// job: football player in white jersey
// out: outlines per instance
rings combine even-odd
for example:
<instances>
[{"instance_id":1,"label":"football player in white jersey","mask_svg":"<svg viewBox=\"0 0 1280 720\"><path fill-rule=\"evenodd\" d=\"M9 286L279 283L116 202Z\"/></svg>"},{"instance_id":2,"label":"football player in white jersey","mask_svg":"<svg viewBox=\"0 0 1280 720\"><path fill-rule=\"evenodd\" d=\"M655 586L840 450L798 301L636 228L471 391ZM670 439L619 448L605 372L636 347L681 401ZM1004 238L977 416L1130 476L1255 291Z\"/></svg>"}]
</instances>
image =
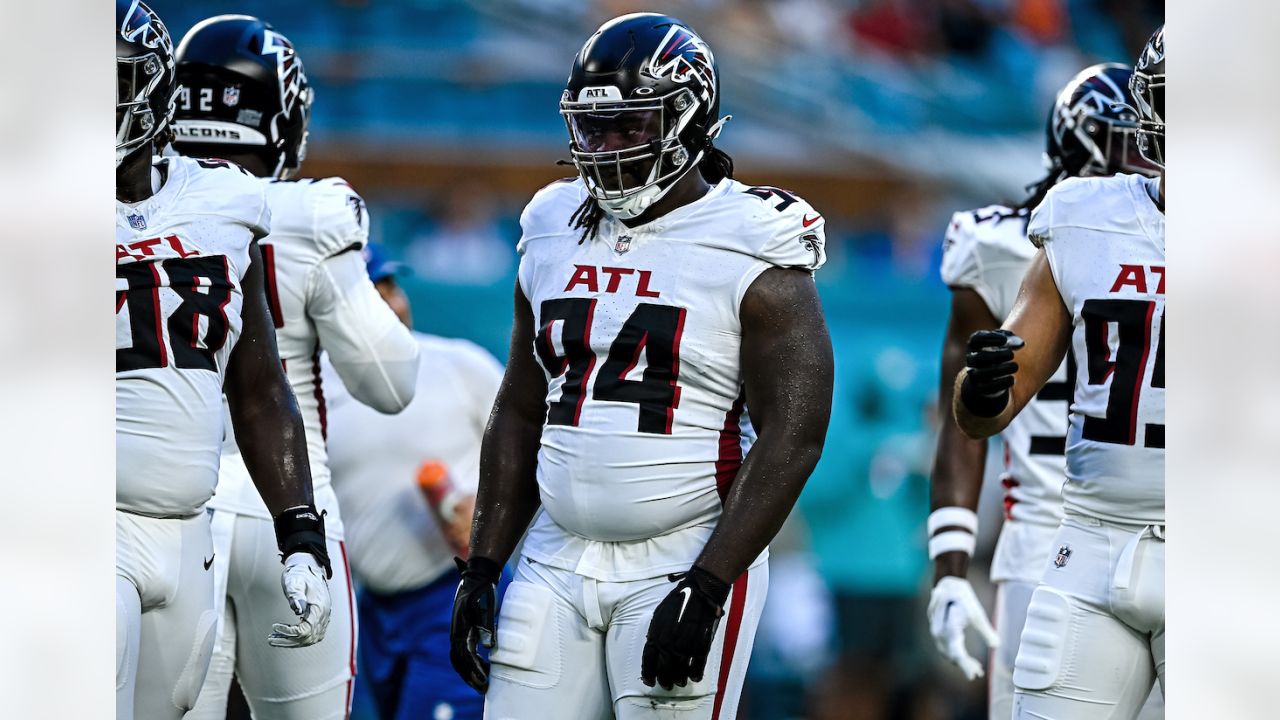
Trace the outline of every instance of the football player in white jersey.
<instances>
[{"instance_id":1,"label":"football player in white jersey","mask_svg":"<svg viewBox=\"0 0 1280 720\"><path fill-rule=\"evenodd\" d=\"M323 519L313 503L302 417L281 367L263 288L263 265L256 241L267 233L271 219L260 183L231 163L155 157L169 137L176 83L172 43L161 20L139 0L116 0L117 83L116 506L117 718L177 719L195 703L209 665L216 619L211 565L216 560L205 505L214 492L224 429L223 396L225 390L231 425L246 439L243 461L274 522L268 567L283 559L283 578L272 570L279 622L295 613L303 618L297 625L277 624L273 635L306 644L323 638L330 603L326 580L329 570ZM288 603L279 602L281 584Z\"/></svg>"},{"instance_id":2,"label":"football player in white jersey","mask_svg":"<svg viewBox=\"0 0 1280 720\"><path fill-rule=\"evenodd\" d=\"M987 441L967 438L955 423L947 422L940 429L932 483L932 513L928 521L930 556L935 560L936 580L929 606L929 624L939 650L971 679L983 676L982 664L965 649L965 629L972 625L996 648L991 655L989 718L1007 720L1012 713L1014 660L1030 597L1042 573L1041 561L1048 553L1062 515L1061 492L1072 364L1069 358L1003 432L1005 516L990 573L997 590L994 630L966 577L978 522L976 512L986 459ZM1152 174L1157 170L1140 156L1133 136L1138 123L1127 88L1131 68L1113 63L1087 67L1066 84L1051 107L1046 130L1048 173L1019 208L996 205L954 214L946 235L941 273L952 293L951 313L944 343L940 395L942 407L950 407L953 379L962 368L971 333L999 325L1012 308L1021 281L1036 249L1025 237L1028 215L1052 187L1068 177L1106 176L1121 172Z\"/></svg>"},{"instance_id":3,"label":"football player in white jersey","mask_svg":"<svg viewBox=\"0 0 1280 720\"><path fill-rule=\"evenodd\" d=\"M455 598L451 653L454 668L486 697L485 718L734 718L767 585L767 549L821 454L831 407L833 355L812 273L825 262L823 218L804 201L782 188L747 186L732 179L732 161L711 144L722 126L715 61L707 44L681 20L644 12L606 22L580 49L560 104L579 178L554 183L537 193L523 212L511 355L484 441L470 554ZM523 548L495 630L493 582L527 528ZM477 651L477 641L492 647L492 673Z\"/></svg>"},{"instance_id":4,"label":"football player in white jersey","mask_svg":"<svg viewBox=\"0 0 1280 720\"><path fill-rule=\"evenodd\" d=\"M200 701L187 719L222 718L234 672L257 720L344 719L349 711L355 654L355 609L343 541L343 524L327 467L325 399L320 378L319 353L324 349L354 397L383 413L399 413L414 397L419 347L367 278L362 252L368 236L368 214L362 198L341 178L289 180L304 159L312 95L302 63L290 41L266 22L246 15L223 15L205 19L190 30L177 48L178 97L175 124L177 152L190 157L225 157L255 174L272 212L272 232L261 241L267 299L286 374L301 407L317 507L325 514L328 548L337 570L330 584L334 602L328 641L302 650L281 649L297 644L288 639L263 643L281 607L269 573L271 518L250 484L237 442L242 436L227 437L216 493L211 503L220 627L213 661Z\"/></svg>"},{"instance_id":5,"label":"football player in white jersey","mask_svg":"<svg viewBox=\"0 0 1280 720\"><path fill-rule=\"evenodd\" d=\"M1050 191L1031 216L1027 235L1039 248L1028 269L1013 310L1001 330L978 331L969 340L965 368L957 375L953 410L960 428L979 439L1004 429L1044 385L1069 351L1077 359L1066 452L1063 520L1049 551L1041 560L1042 580L1032 595L1014 667L1014 718L1067 720L1134 719L1157 677L1164 690L1164 326L1165 302L1164 173L1164 41L1162 28L1148 41L1129 81L1139 120L1138 146L1143 156L1162 169L1158 180L1135 174L1068 179Z\"/></svg>"},{"instance_id":6,"label":"football player in white jersey","mask_svg":"<svg viewBox=\"0 0 1280 720\"><path fill-rule=\"evenodd\" d=\"M362 685L370 690L382 719L409 720L446 717L455 720L482 720L483 700L452 671L447 655L451 602L458 578L452 557L467 547L479 471L480 443L502 375L502 366L487 351L465 340L413 333L422 350L415 401L401 414L387 417L353 400L325 362L325 375L333 381L329 395L329 455L334 489L342 505L352 572L362 589L358 604ZM412 325L409 303L395 278L395 264L387 261L379 247L368 246L368 274L407 327Z\"/></svg>"}]
</instances>

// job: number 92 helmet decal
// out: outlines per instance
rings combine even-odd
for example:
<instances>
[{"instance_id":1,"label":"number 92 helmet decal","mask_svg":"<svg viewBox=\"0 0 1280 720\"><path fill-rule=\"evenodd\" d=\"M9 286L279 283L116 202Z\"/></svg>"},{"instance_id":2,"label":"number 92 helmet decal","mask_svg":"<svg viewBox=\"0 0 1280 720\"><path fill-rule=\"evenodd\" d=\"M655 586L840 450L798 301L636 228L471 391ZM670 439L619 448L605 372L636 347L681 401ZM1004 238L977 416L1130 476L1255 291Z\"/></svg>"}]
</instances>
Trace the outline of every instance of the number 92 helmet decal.
<instances>
[{"instance_id":1,"label":"number 92 helmet decal","mask_svg":"<svg viewBox=\"0 0 1280 720\"><path fill-rule=\"evenodd\" d=\"M220 15L201 21L182 38L177 51L177 75L180 86L175 120L176 146L182 153L199 157L222 156L248 153L260 156L274 177L287 177L297 170L305 158L309 120L314 96L302 63L291 41L263 19L245 15Z\"/></svg>"},{"instance_id":2,"label":"number 92 helmet decal","mask_svg":"<svg viewBox=\"0 0 1280 720\"><path fill-rule=\"evenodd\" d=\"M175 68L173 48L169 33L157 15L141 0L117 0L116 15L117 73L116 112L117 126L116 167L127 157L146 146L168 128L174 110Z\"/></svg>"},{"instance_id":3,"label":"number 92 helmet decal","mask_svg":"<svg viewBox=\"0 0 1280 720\"><path fill-rule=\"evenodd\" d=\"M719 83L715 60L707 43L683 22L673 17L650 13L637 13L614 18L600 27L586 42L577 55L559 106L569 134L572 160L592 197L610 214L621 219L634 219L659 200L682 175L697 167L728 118L719 118Z\"/></svg>"}]
</instances>

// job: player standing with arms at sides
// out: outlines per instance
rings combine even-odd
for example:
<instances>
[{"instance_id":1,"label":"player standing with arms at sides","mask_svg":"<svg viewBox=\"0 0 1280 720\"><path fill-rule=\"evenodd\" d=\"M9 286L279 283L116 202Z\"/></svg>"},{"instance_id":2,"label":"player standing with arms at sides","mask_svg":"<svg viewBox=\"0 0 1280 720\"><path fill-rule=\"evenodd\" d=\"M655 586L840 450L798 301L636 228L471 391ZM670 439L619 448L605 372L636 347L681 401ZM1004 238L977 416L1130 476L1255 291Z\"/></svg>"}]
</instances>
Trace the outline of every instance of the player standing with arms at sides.
<instances>
[{"instance_id":1,"label":"player standing with arms at sides","mask_svg":"<svg viewBox=\"0 0 1280 720\"><path fill-rule=\"evenodd\" d=\"M1055 187L1032 213L1027 235L1038 246L1011 314L1001 330L981 330L970 337L966 366L957 376L953 413L966 434L979 439L1003 430L1045 384L1068 351L1077 359L1066 453L1065 516L1043 564L1042 579L1031 598L1014 669L1014 718L1076 720L1135 718L1156 677L1164 690L1164 444L1164 317L1165 313L1164 162L1164 28L1151 37L1135 66L1129 86L1139 115L1138 146L1143 156L1162 169L1159 181L1138 175L1067 180Z\"/></svg>"},{"instance_id":2,"label":"player standing with arms at sides","mask_svg":"<svg viewBox=\"0 0 1280 720\"><path fill-rule=\"evenodd\" d=\"M712 145L722 126L716 65L709 47L691 28L674 18L648 13L621 16L606 23L582 46L560 102L580 178L554 183L537 193L524 211L510 360L484 440L471 550L455 600L450 659L467 682L486 694L485 718L496 720L539 717L733 719L767 586L767 550L820 456L831 409L833 354L812 274L825 261L822 217L792 192L734 182L730 158ZM494 582L527 527L528 534L494 634ZM476 652L477 642L493 646L492 673Z\"/></svg>"},{"instance_id":3,"label":"player standing with arms at sides","mask_svg":"<svg viewBox=\"0 0 1280 720\"><path fill-rule=\"evenodd\" d=\"M983 675L982 664L965 650L965 629L971 625L997 647L991 658L989 718L1009 720L1013 697L1012 670L1028 603L1062 517L1061 487L1064 481L1064 456L1072 364L1069 356L1027 406L1001 433L1005 449L1005 519L990 572L998 587L993 630L966 577L977 528L976 512L987 451L987 441L967 438L954 422L942 423L932 481L933 512L929 519L930 555L935 559L936 581L929 608L930 627L939 650L972 680ZM975 331L997 326L1009 314L1026 270L1037 249L1025 236L1029 213L1057 183L1069 177L1094 177L1125 173L1153 174L1156 170L1139 155L1134 137L1138 123L1127 88L1132 69L1115 63L1087 67L1066 84L1052 105L1046 131L1049 172L1023 204L1015 208L995 205L955 214L947 231L941 273L952 293L951 313L943 349L941 406L950 408L954 377L964 366L969 336Z\"/></svg>"},{"instance_id":4,"label":"player standing with arms at sides","mask_svg":"<svg viewBox=\"0 0 1280 720\"><path fill-rule=\"evenodd\" d=\"M319 640L330 614L323 518L314 506L302 417L281 368L263 286L263 265L256 241L269 231L270 216L260 184L236 166L177 157L155 159L169 137L175 88L174 59L169 33L154 12L137 0L116 1L117 69L116 513L117 719L176 720L195 703L210 662L214 639L213 546L205 505L214 492L224 431L223 392L227 398L231 425L246 439L242 451L251 476L275 523L269 567L284 559L283 578L272 570L277 599L282 585L286 599L275 618L303 617L297 626L280 625L281 635Z\"/></svg>"},{"instance_id":5,"label":"player standing with arms at sides","mask_svg":"<svg viewBox=\"0 0 1280 720\"><path fill-rule=\"evenodd\" d=\"M356 621L338 503L330 485L325 442L326 409L318 359L323 348L355 398L385 413L400 412L414 396L419 347L367 278L361 251L368 239L368 215L363 200L342 178L288 180L304 160L312 91L292 43L269 24L245 15L223 15L201 21L184 37L177 50L176 150L190 157L226 157L253 172L272 212L272 230L261 242L268 303L286 374L301 407L317 505L325 516L327 545L337 570L330 584L335 604L327 641L301 650L283 649L312 644L313 638L272 632L274 618L282 609L269 569L271 517L251 488L237 434L226 441L216 494L211 502L220 629L216 651L200 702L187 720L223 718L233 671L257 720L322 720L347 716L354 670Z\"/></svg>"},{"instance_id":6,"label":"player standing with arms at sides","mask_svg":"<svg viewBox=\"0 0 1280 720\"><path fill-rule=\"evenodd\" d=\"M363 591L358 601L362 682L371 690L382 719L411 720L446 717L455 720L481 720L484 701L451 670L447 654L451 602L457 581L452 555L466 552L479 469L480 445L502 374L502 366L488 353L471 342L413 333L422 350L414 403L398 416L384 416L352 400L335 377L329 387L329 455L334 487L343 510L352 570ZM410 303L395 279L395 264L386 261L379 247L367 247L369 277L406 327L411 327Z\"/></svg>"}]
</instances>

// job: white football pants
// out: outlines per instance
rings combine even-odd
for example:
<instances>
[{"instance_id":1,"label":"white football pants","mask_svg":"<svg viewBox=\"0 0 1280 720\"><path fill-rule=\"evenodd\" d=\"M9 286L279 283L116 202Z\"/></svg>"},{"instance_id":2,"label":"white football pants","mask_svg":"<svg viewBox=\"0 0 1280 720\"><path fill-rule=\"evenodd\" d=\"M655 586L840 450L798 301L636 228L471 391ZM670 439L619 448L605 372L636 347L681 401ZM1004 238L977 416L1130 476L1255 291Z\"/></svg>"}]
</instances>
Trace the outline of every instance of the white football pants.
<instances>
[{"instance_id":1,"label":"white football pants","mask_svg":"<svg viewBox=\"0 0 1280 720\"><path fill-rule=\"evenodd\" d=\"M485 720L537 720L572 717L576 720L651 720L670 718L685 720L731 720L735 717L754 637L767 593L768 562L761 562L735 581L712 647L702 681L666 690L641 683L641 654L654 610L676 585L665 576L629 582L603 582L521 558L502 602L484 715Z\"/></svg>"},{"instance_id":2,"label":"white football pants","mask_svg":"<svg viewBox=\"0 0 1280 720\"><path fill-rule=\"evenodd\" d=\"M256 720L345 720L349 712L355 668L356 622L350 577L343 543L329 538L327 545L334 576L328 581L333 608L330 622L323 641L305 648L274 648L267 643L274 623L294 624L298 618L289 607L281 587L282 566L272 521L215 509L213 513L214 545L223 563L215 563L218 585L225 595L221 628L211 665L196 707L184 717L188 720L224 720L231 681L235 675Z\"/></svg>"},{"instance_id":3,"label":"white football pants","mask_svg":"<svg viewBox=\"0 0 1280 720\"><path fill-rule=\"evenodd\" d=\"M1164 527L1115 524L1070 512L1060 527L1041 582L1031 597L1013 671L1015 720L1132 720L1138 716L1157 678L1164 688L1165 645L1164 640Z\"/></svg>"},{"instance_id":4,"label":"white football pants","mask_svg":"<svg viewBox=\"0 0 1280 720\"><path fill-rule=\"evenodd\" d=\"M208 515L203 512L186 519L158 519L116 511L116 720L178 720L194 704L210 663L216 617L214 609L213 552Z\"/></svg>"}]
</instances>

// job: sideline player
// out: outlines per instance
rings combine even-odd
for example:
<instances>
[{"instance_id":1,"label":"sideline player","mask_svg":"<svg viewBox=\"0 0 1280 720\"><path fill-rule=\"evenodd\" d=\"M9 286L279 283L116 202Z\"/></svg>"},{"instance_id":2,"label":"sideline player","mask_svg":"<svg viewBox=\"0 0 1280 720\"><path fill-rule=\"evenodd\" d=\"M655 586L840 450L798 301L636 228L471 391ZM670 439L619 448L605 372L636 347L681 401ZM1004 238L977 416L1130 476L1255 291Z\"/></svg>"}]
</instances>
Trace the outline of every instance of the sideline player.
<instances>
[{"instance_id":1,"label":"sideline player","mask_svg":"<svg viewBox=\"0 0 1280 720\"><path fill-rule=\"evenodd\" d=\"M993 630L966 577L977 528L976 511L987 453L987 441L967 438L955 423L945 422L940 430L932 483L933 511L929 518L930 554L935 560L936 580L929 606L930 628L939 650L972 680L983 675L982 665L965 648L965 630L970 624L993 645L988 716L994 720L1008 720L1012 713L1014 660L1028 605L1062 516L1062 487L1072 364L1070 357L1001 434L1005 448L1004 499L1005 515L991 569L991 580L998 586ZM995 205L955 214L947 231L941 273L952 293L951 313L943 349L941 407L950 407L953 381L963 365L969 336L979 330L996 326L1009 314L1025 271L1037 249L1025 236L1029 212L1042 201L1050 189L1066 178L1104 176L1123 172L1153 174L1156 170L1138 154L1134 134L1138 123L1127 88L1132 69L1114 62L1085 68L1063 87L1051 109L1046 131L1049 173L1018 208Z\"/></svg>"},{"instance_id":2,"label":"sideline player","mask_svg":"<svg viewBox=\"0 0 1280 720\"><path fill-rule=\"evenodd\" d=\"M1068 350L1078 359L1066 453L1065 516L1042 566L1042 579L1031 598L1014 669L1014 718L1068 720L1135 718L1157 677L1164 690L1164 336L1165 294L1164 181L1164 40L1162 27L1143 49L1129 84L1139 117L1138 146L1143 156L1162 169L1159 180L1133 175L1068 180L1053 189L1032 214L1027 234L1038 247L1004 330L980 330L969 339L965 369L957 376L954 409L960 427L975 439L1001 431L1043 386Z\"/></svg>"},{"instance_id":3,"label":"sideline player","mask_svg":"<svg viewBox=\"0 0 1280 720\"><path fill-rule=\"evenodd\" d=\"M329 384L329 455L334 489L342 506L352 572L363 590L358 601L362 682L370 688L382 719L445 718L456 720L481 720L484 701L452 672L446 655L451 603L457 579L452 556L466 553L479 470L480 445L502 374L502 366L483 349L466 341L412 333L421 348L415 400L401 415L387 417L353 401L339 382ZM406 326L411 328L411 308L395 277L395 264L386 261L380 247L367 247L369 277Z\"/></svg>"},{"instance_id":4,"label":"sideline player","mask_svg":"<svg viewBox=\"0 0 1280 720\"><path fill-rule=\"evenodd\" d=\"M223 395L225 390L231 423L246 439L243 460L274 521L268 569L284 559L283 578L271 568L277 621L295 613L303 619L295 626L277 625L280 635L320 641L328 620L330 602L326 580L329 569L322 518L313 504L302 418L281 368L263 289L263 265L256 240L268 232L270 214L260 185L231 163L155 157L168 140L176 85L171 40L159 18L139 0L116 0L117 74L116 508L117 719L175 720L194 704L209 666L215 620L211 566L215 557L205 505L214 491L224 430Z\"/></svg>"},{"instance_id":5,"label":"sideline player","mask_svg":"<svg viewBox=\"0 0 1280 720\"><path fill-rule=\"evenodd\" d=\"M328 641L302 650L282 650L305 642L303 638L279 637L264 642L281 607L267 560L272 556L270 515L250 486L236 437L227 438L216 494L211 502L220 624L217 647L199 704L187 719L210 720L224 716L233 671L257 720L345 718L349 709L356 640L355 614L338 503L330 486L325 443L325 399L319 374L318 352L325 350L355 398L385 413L401 411L413 398L419 346L379 296L366 274L361 250L368 239L368 214L362 198L341 178L288 180L304 159L312 94L303 66L290 41L263 20L243 15L224 15L203 20L186 34L177 51L178 100L175 118L176 148L184 156L230 158L257 176L273 216L271 234L262 240L266 294L286 374L301 407L317 505L326 516L327 544L337 570L331 582L334 604Z\"/></svg>"},{"instance_id":6,"label":"sideline player","mask_svg":"<svg viewBox=\"0 0 1280 720\"><path fill-rule=\"evenodd\" d=\"M561 105L579 178L555 183L537 193L524 211L510 360L484 440L471 551L455 600L450 659L462 677L487 696L485 716L491 720L572 715L576 718L734 718L767 585L767 550L822 452L832 399L833 354L812 274L824 261L823 218L804 201L781 188L748 186L732 180L732 162L711 144L722 126L716 65L707 43L679 19L648 13L615 17L590 37L576 57ZM494 581L527 527L528 534L494 634ZM477 641L493 646L491 677L476 648Z\"/></svg>"}]
</instances>

